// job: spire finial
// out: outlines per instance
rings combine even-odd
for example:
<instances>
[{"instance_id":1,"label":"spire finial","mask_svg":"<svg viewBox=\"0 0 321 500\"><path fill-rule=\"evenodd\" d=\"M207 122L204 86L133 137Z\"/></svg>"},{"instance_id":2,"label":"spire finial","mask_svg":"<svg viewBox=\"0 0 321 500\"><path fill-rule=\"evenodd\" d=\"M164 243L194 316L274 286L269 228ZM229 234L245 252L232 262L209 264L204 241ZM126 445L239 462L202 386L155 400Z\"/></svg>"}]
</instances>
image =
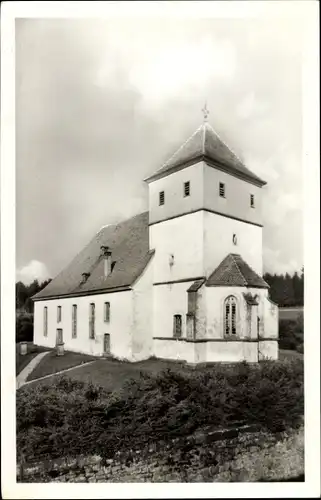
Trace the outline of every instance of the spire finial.
<instances>
[{"instance_id":1,"label":"spire finial","mask_svg":"<svg viewBox=\"0 0 321 500\"><path fill-rule=\"evenodd\" d=\"M205 100L205 104L203 109L202 110L204 118L204 123L207 122L208 114L209 116L209 111L207 107L207 103Z\"/></svg>"}]
</instances>

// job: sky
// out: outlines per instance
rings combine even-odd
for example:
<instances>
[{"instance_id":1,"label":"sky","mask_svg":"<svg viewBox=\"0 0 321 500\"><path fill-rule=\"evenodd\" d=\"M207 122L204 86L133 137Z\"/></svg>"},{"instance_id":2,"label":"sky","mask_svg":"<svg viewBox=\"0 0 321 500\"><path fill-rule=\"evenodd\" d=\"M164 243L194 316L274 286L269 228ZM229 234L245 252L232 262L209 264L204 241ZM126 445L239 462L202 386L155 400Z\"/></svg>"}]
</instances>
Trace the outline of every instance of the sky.
<instances>
[{"instance_id":1,"label":"sky","mask_svg":"<svg viewBox=\"0 0 321 500\"><path fill-rule=\"evenodd\" d=\"M28 283L34 279L52 278L62 270L103 225L114 223L146 210L148 193L143 179L159 168L203 121L202 110L205 101L210 112L208 121L221 137L252 171L267 182L263 199L263 259L265 271L279 273L299 271L303 265L302 160L302 96L301 79L302 57L302 23L297 19L191 19L120 18L116 19L16 19L16 278Z\"/></svg>"}]
</instances>

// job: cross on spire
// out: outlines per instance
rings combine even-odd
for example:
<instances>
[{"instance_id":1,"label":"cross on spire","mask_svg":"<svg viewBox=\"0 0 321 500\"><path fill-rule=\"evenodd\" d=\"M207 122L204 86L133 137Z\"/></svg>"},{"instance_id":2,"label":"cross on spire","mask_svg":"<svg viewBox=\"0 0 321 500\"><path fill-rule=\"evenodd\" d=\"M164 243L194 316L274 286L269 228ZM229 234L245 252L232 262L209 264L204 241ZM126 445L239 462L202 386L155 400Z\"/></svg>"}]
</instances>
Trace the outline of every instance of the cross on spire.
<instances>
[{"instance_id":1,"label":"cross on spire","mask_svg":"<svg viewBox=\"0 0 321 500\"><path fill-rule=\"evenodd\" d=\"M203 109L202 107L202 110L204 118L204 123L207 122L208 114L209 116L209 110L207 109L207 105L206 101Z\"/></svg>"}]
</instances>

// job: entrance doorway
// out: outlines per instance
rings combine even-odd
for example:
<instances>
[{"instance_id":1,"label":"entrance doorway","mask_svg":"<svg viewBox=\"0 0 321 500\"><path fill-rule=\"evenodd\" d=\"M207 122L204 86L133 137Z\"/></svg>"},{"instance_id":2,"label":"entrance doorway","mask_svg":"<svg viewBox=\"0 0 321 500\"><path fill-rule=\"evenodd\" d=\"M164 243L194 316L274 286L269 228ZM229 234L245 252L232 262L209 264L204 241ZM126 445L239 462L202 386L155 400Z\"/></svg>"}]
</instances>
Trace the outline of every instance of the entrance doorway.
<instances>
[{"instance_id":1,"label":"entrance doorway","mask_svg":"<svg viewBox=\"0 0 321 500\"><path fill-rule=\"evenodd\" d=\"M110 334L104 334L104 355L110 355Z\"/></svg>"},{"instance_id":2,"label":"entrance doorway","mask_svg":"<svg viewBox=\"0 0 321 500\"><path fill-rule=\"evenodd\" d=\"M56 336L56 345L60 345L63 344L63 330L61 329L57 329Z\"/></svg>"}]
</instances>

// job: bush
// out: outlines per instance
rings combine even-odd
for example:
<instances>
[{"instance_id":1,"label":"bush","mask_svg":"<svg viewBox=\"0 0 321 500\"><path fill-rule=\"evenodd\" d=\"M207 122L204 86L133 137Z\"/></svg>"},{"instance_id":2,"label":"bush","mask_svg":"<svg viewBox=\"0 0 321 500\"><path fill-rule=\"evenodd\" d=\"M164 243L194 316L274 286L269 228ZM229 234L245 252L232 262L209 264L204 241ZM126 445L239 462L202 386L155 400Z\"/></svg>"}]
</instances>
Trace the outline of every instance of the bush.
<instances>
[{"instance_id":1,"label":"bush","mask_svg":"<svg viewBox=\"0 0 321 500\"><path fill-rule=\"evenodd\" d=\"M303 343L303 314L300 314L296 320L282 319L279 320L279 348L289 350L297 350L297 347Z\"/></svg>"},{"instance_id":2,"label":"bush","mask_svg":"<svg viewBox=\"0 0 321 500\"><path fill-rule=\"evenodd\" d=\"M83 454L98 454L111 457L117 452L125 453L129 450L162 443L172 443L173 438L182 439L198 429L208 426L227 427L234 421L260 424L266 429L275 432L299 426L303 412L303 363L288 361L275 363L265 362L252 366L243 363L235 367L216 366L204 371L195 370L179 373L169 370L157 375L141 374L140 379L129 381L123 389L110 393L99 387L61 377L55 385L22 388L17 394L17 448L27 456L47 456L53 457Z\"/></svg>"},{"instance_id":3,"label":"bush","mask_svg":"<svg viewBox=\"0 0 321 500\"><path fill-rule=\"evenodd\" d=\"M29 314L21 314L16 316L16 342L32 342L33 340L33 316Z\"/></svg>"}]
</instances>

